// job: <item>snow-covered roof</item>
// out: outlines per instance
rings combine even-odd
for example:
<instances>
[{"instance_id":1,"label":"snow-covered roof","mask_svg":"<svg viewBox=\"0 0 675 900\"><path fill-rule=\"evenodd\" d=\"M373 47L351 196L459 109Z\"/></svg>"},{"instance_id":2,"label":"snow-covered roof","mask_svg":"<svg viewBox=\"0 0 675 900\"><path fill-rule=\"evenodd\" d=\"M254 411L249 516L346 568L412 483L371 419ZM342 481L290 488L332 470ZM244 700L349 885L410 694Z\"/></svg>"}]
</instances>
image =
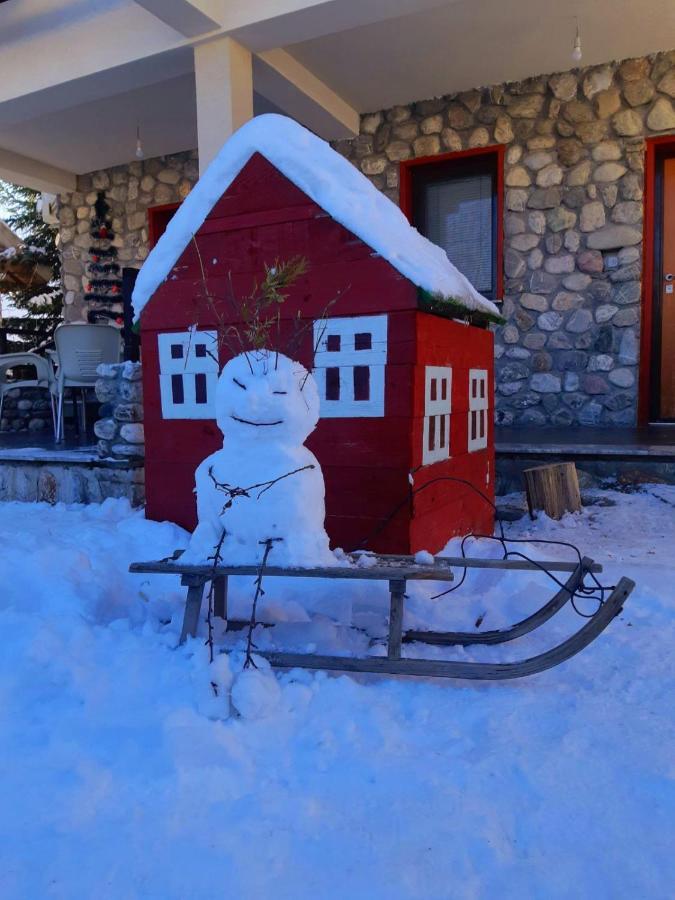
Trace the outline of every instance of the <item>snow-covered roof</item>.
<instances>
[{"instance_id":1,"label":"snow-covered roof","mask_svg":"<svg viewBox=\"0 0 675 900\"><path fill-rule=\"evenodd\" d=\"M404 214L359 171L327 143L291 119L277 114L267 114L251 119L229 138L175 214L140 270L133 293L133 303L137 318L160 284L167 276L212 209L254 153L258 152L339 223L356 235L418 287L428 292L456 302L468 311L499 315L497 307L475 290L467 278L452 265L444 251L424 237L410 225Z\"/></svg>"}]
</instances>

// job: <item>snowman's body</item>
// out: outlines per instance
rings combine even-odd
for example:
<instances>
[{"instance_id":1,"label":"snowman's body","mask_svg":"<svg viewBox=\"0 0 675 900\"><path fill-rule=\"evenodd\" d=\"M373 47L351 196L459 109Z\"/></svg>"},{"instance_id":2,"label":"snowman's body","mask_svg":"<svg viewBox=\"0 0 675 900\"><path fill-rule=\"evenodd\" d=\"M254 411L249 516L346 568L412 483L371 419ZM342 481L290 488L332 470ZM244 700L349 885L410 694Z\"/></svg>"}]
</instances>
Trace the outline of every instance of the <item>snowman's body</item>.
<instances>
[{"instance_id":1,"label":"snowman's body","mask_svg":"<svg viewBox=\"0 0 675 900\"><path fill-rule=\"evenodd\" d=\"M257 351L241 355L229 361L221 373L216 394L216 417L224 438L223 448L205 459L195 472L198 524L183 559L187 562L205 561L213 558L217 546L221 561L232 566L261 562L267 541L273 541L269 557L269 564L292 566L335 565L324 526L325 512L325 487L319 463L303 443L316 425L319 413L319 396L314 379L300 364L272 351Z\"/></svg>"}]
</instances>

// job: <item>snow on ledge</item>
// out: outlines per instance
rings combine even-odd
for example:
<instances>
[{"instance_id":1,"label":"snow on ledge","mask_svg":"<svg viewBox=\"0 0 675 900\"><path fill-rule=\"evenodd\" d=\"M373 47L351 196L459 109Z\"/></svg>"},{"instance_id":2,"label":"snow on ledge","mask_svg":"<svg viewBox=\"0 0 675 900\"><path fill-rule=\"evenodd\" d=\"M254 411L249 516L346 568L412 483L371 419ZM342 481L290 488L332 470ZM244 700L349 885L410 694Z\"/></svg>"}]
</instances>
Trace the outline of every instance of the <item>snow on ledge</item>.
<instances>
[{"instance_id":1,"label":"snow on ledge","mask_svg":"<svg viewBox=\"0 0 675 900\"><path fill-rule=\"evenodd\" d=\"M467 278L454 267L443 250L429 241L410 225L403 213L361 173L327 143L291 119L277 114L265 114L249 120L227 141L175 214L140 270L132 297L137 318L162 281L166 278L188 244L215 205L254 153L258 152L332 217L371 247L414 284L425 291L456 301L468 310L500 315L497 307L476 291Z\"/></svg>"}]
</instances>

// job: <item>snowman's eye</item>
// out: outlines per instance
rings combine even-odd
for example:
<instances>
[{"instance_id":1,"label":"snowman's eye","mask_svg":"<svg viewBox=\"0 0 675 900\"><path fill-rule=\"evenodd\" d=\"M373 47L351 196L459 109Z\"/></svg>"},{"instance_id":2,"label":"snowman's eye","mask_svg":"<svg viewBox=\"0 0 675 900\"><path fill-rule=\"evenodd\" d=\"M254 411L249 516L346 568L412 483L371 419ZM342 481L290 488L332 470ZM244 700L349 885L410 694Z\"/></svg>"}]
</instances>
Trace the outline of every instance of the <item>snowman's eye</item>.
<instances>
[{"instance_id":1,"label":"snowman's eye","mask_svg":"<svg viewBox=\"0 0 675 900\"><path fill-rule=\"evenodd\" d=\"M242 389L245 390L247 390L246 389L245 385L240 382L235 378L233 378L233 382Z\"/></svg>"},{"instance_id":2,"label":"snowman's eye","mask_svg":"<svg viewBox=\"0 0 675 900\"><path fill-rule=\"evenodd\" d=\"M272 393L276 395L287 395L287 392L285 391L273 391Z\"/></svg>"}]
</instances>

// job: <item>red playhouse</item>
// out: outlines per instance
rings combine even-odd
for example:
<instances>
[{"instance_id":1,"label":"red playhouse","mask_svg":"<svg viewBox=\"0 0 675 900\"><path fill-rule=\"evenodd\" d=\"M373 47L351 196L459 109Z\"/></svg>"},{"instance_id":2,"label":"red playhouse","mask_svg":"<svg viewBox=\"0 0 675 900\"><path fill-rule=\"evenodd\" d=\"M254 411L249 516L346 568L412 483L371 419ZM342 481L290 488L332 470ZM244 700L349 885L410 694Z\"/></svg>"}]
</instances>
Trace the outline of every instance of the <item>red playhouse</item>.
<instances>
[{"instance_id":1,"label":"red playhouse","mask_svg":"<svg viewBox=\"0 0 675 900\"><path fill-rule=\"evenodd\" d=\"M278 348L314 371L321 397L321 421L307 442L322 466L326 488L326 527L333 546L393 553L438 552L451 537L474 531L492 533L494 511L482 496L494 500L493 399L493 339L486 325L499 314L449 262L445 253L414 230L399 209L329 145L284 116L269 115L250 120L224 147L173 217L139 273L133 298L141 329L145 413L147 517L172 521L190 529L195 527L194 470L203 459L221 446L222 436L214 421L213 396L218 373L228 355L212 353L218 330L238 322L235 298L245 297L274 261L304 256L308 270L292 286L281 309L282 325L297 340L291 353L281 344Z\"/></svg>"}]
</instances>

